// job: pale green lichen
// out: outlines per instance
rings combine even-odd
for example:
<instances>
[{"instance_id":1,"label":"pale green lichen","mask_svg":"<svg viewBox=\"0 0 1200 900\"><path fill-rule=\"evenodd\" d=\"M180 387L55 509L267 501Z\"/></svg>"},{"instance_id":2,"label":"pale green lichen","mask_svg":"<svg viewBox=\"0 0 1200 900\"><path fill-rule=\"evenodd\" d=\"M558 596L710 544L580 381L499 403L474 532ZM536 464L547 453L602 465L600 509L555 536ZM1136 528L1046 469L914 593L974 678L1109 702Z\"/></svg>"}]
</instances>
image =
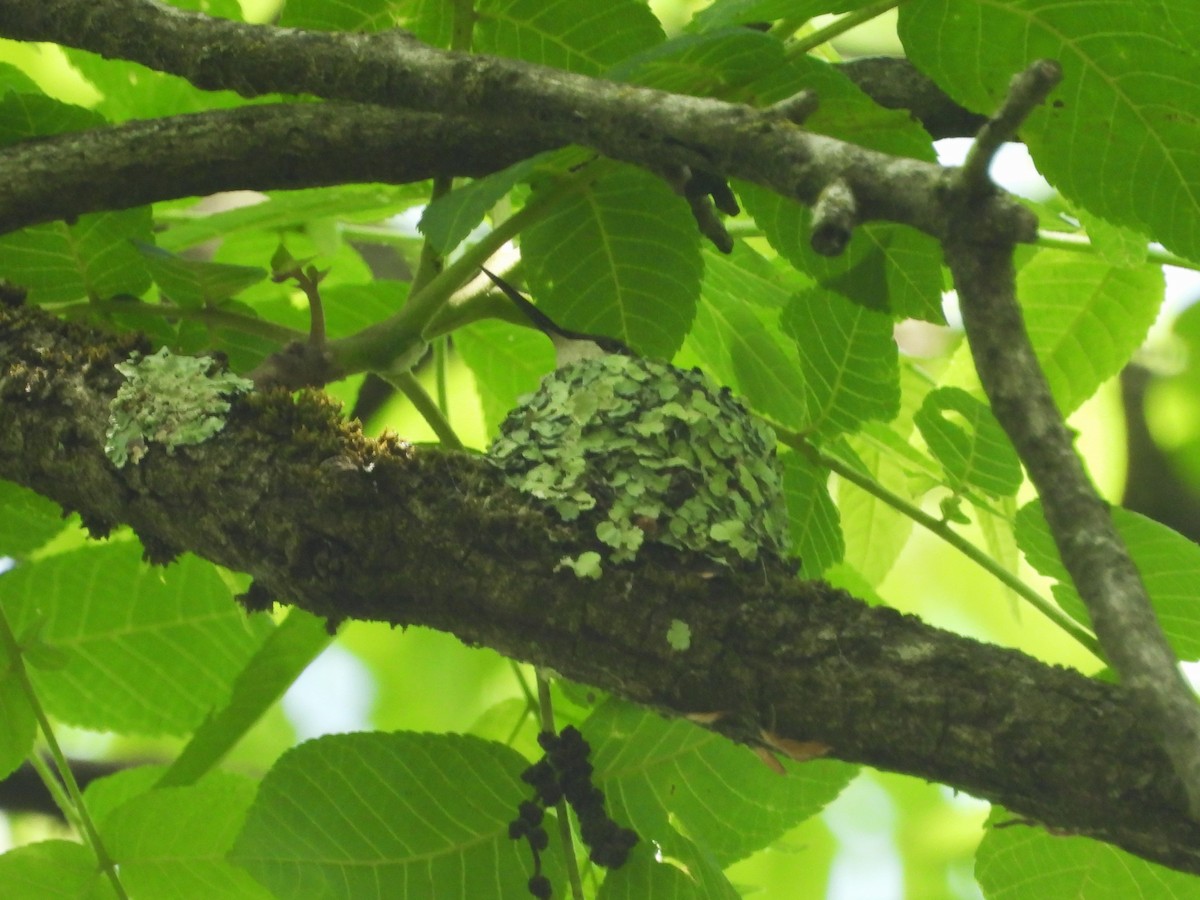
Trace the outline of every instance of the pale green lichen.
<instances>
[{"instance_id":1,"label":"pale green lichen","mask_svg":"<svg viewBox=\"0 0 1200 900\"><path fill-rule=\"evenodd\" d=\"M776 436L725 389L718 389L698 370L685 371L657 361L614 355L576 362L547 376L537 393L527 396L507 417L489 454L511 485L550 505L567 522L586 516L596 518L595 535L609 549L612 562L631 561L645 541L657 541L676 548L696 550L723 564L756 560L761 552L783 557L787 547L787 521L775 451Z\"/></svg>"},{"instance_id":2,"label":"pale green lichen","mask_svg":"<svg viewBox=\"0 0 1200 900\"><path fill-rule=\"evenodd\" d=\"M691 645L691 630L689 625L681 619L673 619L668 629L666 637L668 643L671 648L679 652L683 652L689 649Z\"/></svg>"},{"instance_id":3,"label":"pale green lichen","mask_svg":"<svg viewBox=\"0 0 1200 900\"><path fill-rule=\"evenodd\" d=\"M209 373L216 365L210 358L174 355L165 347L157 353L143 358L136 353L115 368L127 379L111 402L105 453L119 469L128 461L137 464L147 452L150 443L159 443L171 453L178 446L200 444L222 430L230 405L228 396L251 390L254 383L228 372Z\"/></svg>"}]
</instances>

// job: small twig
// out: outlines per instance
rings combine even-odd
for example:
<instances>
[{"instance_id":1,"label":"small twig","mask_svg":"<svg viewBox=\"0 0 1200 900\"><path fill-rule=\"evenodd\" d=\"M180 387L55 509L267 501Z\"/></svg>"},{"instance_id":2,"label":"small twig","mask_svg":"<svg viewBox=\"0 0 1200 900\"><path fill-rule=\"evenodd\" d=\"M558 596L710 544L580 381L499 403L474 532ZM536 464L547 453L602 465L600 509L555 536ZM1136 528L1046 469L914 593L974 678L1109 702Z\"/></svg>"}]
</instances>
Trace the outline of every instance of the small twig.
<instances>
[{"instance_id":1,"label":"small twig","mask_svg":"<svg viewBox=\"0 0 1200 900\"><path fill-rule=\"evenodd\" d=\"M1062 67L1057 61L1044 59L1036 61L1011 81L1008 96L998 112L984 124L979 131L962 167L960 177L964 190L970 195L977 195L994 190L988 171L992 159L1003 143L1015 139L1018 129L1034 108L1042 103L1050 92L1062 79Z\"/></svg>"},{"instance_id":2,"label":"small twig","mask_svg":"<svg viewBox=\"0 0 1200 900\"><path fill-rule=\"evenodd\" d=\"M842 254L851 238L858 215L857 201L851 188L844 180L837 179L826 186L821 192L812 210L812 233L810 239L811 246L819 254L832 257Z\"/></svg>"}]
</instances>

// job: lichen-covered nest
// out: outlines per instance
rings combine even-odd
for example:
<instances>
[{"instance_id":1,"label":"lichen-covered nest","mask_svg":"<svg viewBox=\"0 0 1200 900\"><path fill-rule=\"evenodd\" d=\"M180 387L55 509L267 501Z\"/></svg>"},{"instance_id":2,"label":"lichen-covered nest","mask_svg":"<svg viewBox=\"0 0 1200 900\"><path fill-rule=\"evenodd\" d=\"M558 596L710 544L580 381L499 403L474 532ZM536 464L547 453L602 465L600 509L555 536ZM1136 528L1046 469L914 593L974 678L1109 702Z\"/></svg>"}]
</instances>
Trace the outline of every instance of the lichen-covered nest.
<instances>
[{"instance_id":1,"label":"lichen-covered nest","mask_svg":"<svg viewBox=\"0 0 1200 900\"><path fill-rule=\"evenodd\" d=\"M551 505L565 521L585 516L598 519L595 532L613 562L630 561L646 539L698 551L725 565L756 560L761 553L783 557L788 546L786 513L775 455L775 435L768 426L753 418L727 388L718 389L700 370L685 371L657 361L614 355L577 362L547 375L538 391L525 397L507 417L489 455L513 486ZM581 575L599 575L599 555L593 552L563 561Z\"/></svg>"}]
</instances>

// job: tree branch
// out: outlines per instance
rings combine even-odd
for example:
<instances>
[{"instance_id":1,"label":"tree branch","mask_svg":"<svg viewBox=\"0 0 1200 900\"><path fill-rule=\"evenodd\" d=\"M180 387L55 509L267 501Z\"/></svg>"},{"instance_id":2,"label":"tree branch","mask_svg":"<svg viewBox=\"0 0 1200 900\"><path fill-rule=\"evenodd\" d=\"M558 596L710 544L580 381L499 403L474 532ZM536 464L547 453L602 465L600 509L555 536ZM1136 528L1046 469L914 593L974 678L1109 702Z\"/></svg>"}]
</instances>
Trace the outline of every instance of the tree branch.
<instances>
[{"instance_id":1,"label":"tree branch","mask_svg":"<svg viewBox=\"0 0 1200 900\"><path fill-rule=\"evenodd\" d=\"M973 239L971 210L977 197L991 188L986 172L992 154L1062 77L1058 64L1040 60L1014 79L1010 96L997 116L981 131L979 143L968 158L955 191L961 204L952 237L943 244L959 297L964 324L979 377L998 421L1012 440L1035 485L1060 556L1086 606L1102 648L1124 684L1128 686L1172 760L1187 795L1193 817L1200 819L1200 709L1156 618L1141 577L1113 523L1109 509L1092 484L1074 448L1073 437L1053 397L1027 334L1015 293L1014 246L985 245Z\"/></svg>"},{"instance_id":2,"label":"tree branch","mask_svg":"<svg viewBox=\"0 0 1200 900\"><path fill-rule=\"evenodd\" d=\"M435 112L495 126L521 127L540 147L576 143L655 172L683 167L723 178L743 178L810 206L830 181L843 179L856 199L859 222L883 219L911 225L939 239L945 237L946 211L937 198L946 173L937 164L892 157L800 129L782 109L763 109L611 82L513 60L436 50L397 30L370 34L317 32L241 23L185 12L147 0L15 0L0 5L0 35L23 40L43 40L130 60L187 78L199 87L232 89L251 97L280 91ZM977 233L982 239L1033 241L1037 222L1015 199L998 192L979 203Z\"/></svg>"},{"instance_id":3,"label":"tree branch","mask_svg":"<svg viewBox=\"0 0 1200 900\"><path fill-rule=\"evenodd\" d=\"M152 448L143 462L117 471L102 453L109 402L121 377L111 368L136 344L20 307L0 310L0 474L78 511L95 534L126 522L138 532L150 557L161 562L187 550L255 577L252 603L278 598L325 616L427 625L547 667L672 715L722 713L713 727L741 741L761 742L764 729L778 738L826 743L836 756L953 785L1057 829L1095 836L1167 865L1200 873L1200 826L1189 818L1176 777L1127 690L1038 662L1017 652L943 632L887 608L872 608L820 582L800 582L778 567L712 574L709 562L653 546L636 565L611 568L595 583L554 569L560 556L589 548L585 538L503 486L496 471L478 456L414 449L397 440L367 440L320 395L256 394L238 403L226 428L215 440L168 455ZM673 651L665 636L675 618L689 623L693 642L686 652Z\"/></svg>"}]
</instances>

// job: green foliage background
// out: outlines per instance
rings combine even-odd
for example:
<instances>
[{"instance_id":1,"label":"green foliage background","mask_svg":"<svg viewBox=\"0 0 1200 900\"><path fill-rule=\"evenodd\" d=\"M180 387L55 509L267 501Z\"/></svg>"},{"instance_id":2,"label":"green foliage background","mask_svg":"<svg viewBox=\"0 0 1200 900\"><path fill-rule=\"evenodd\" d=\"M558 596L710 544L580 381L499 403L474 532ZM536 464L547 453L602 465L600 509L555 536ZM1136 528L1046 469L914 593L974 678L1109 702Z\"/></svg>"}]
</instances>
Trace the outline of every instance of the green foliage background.
<instances>
[{"instance_id":1,"label":"green foliage background","mask_svg":"<svg viewBox=\"0 0 1200 900\"><path fill-rule=\"evenodd\" d=\"M243 372L278 347L261 322L303 331L308 315L291 287L266 278L277 245L331 270L322 288L331 337L350 335L400 309L407 286L375 279L359 251L374 243L413 262L424 239L445 254L521 209L534 211L518 238L525 278L542 308L568 328L616 336L646 355L702 367L793 440L783 459L792 538L805 572L949 627L1093 672L1097 661L994 576L1003 572L1086 624L1012 449L987 409L964 350L948 330L942 351L923 359L898 353L893 331L900 320L941 327L945 276L933 241L893 224L863 227L843 257L823 260L807 247L808 210L751 185L735 185L744 209L732 255L703 247L685 203L650 174L565 151L529 161L428 202L428 186L359 185L264 195L258 204L207 214L186 200L42 225L0 237L0 275L30 288L29 302L147 332L179 352L218 348ZM89 787L86 808L132 896L151 897L519 897L526 888L528 851L506 838L506 824L526 791L517 774L537 752L529 673L488 651L468 650L444 635L350 624L337 639L374 678L373 730L299 743L275 701L331 639L306 613L246 616L232 600L243 579L192 557L152 570L127 535L89 546L49 502L0 483L0 552L16 565L0 578L1 609L16 640L0 643L0 774L13 770L36 747L36 699L73 748L96 745L81 729L104 733L108 758L172 757L169 767L138 766ZM1142 344L1163 300L1163 270L1145 251L1150 239L1186 260L1200 260L1200 9L1190 1L910 0L899 8L898 33L906 55L968 109L992 112L1013 74L1041 55L1063 62L1064 85L1021 131L1036 163L1061 195L1036 207L1049 228L1094 240L1087 252L1042 246L1022 252L1019 288L1031 335L1063 410L1101 446L1115 439L1098 415L1110 380ZM935 787L833 761L787 764L781 779L749 752L682 720L671 721L561 682L553 690L559 724L576 723L589 741L612 814L644 837L629 865L608 877L586 869L585 886L598 897L821 896L829 883L844 821L883 820L909 897L1196 897L1200 883L1091 841L1018 828L980 832L986 810ZM822 99L811 129L884 151L932 161L930 137L904 114L879 109L833 67L790 37L810 16L867 6L846 0L714 0L676 31L638 0L480 0L472 49L675 91L763 104L815 87ZM122 61L0 43L0 144L127 120L243 103ZM421 377L444 382L443 407L467 444L486 446L504 415L554 364L541 336L498 320L478 320L456 331ZM1156 523L1125 513L1118 519L1180 657L1200 659L1194 596L1200 565L1195 546ZM278 24L339 31L407 27L435 46L450 45L454 12L451 0L288 0ZM0 855L5 898L112 896L86 846L47 838ZM991 576L913 522L924 507L991 562ZM1171 381L1165 400L1198 421L1200 380L1190 365ZM423 440L426 426L398 400L369 424ZM1195 429L1176 446L1181 467L1200 482ZM174 4L241 19L235 0ZM561 846L547 853L548 871L564 891ZM1120 483L1099 454L1088 461L1110 490ZM1178 327L1190 350L1198 332L1193 312ZM16 838L46 838L37 824L17 823ZM387 218L420 214L420 234ZM738 27L743 22L782 21L767 33ZM360 377L330 389L352 400ZM207 259L191 252L217 238Z\"/></svg>"}]
</instances>

